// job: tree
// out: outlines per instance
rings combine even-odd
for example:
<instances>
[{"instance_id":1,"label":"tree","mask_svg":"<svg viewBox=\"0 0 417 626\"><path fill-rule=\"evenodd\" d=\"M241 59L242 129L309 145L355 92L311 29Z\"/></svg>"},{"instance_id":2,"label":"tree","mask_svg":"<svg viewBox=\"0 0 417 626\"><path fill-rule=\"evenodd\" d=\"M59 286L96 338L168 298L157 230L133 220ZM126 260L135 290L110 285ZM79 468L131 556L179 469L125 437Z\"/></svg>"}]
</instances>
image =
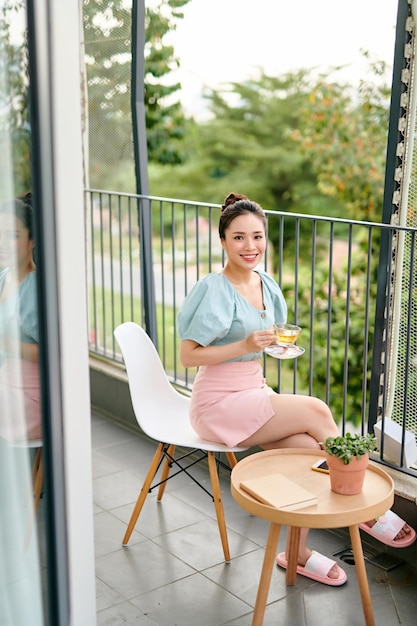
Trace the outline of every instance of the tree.
<instances>
[{"instance_id":1,"label":"tree","mask_svg":"<svg viewBox=\"0 0 417 626\"><path fill-rule=\"evenodd\" d=\"M322 76L312 85L311 94L302 112L299 128L293 132L292 137L300 145L316 176L318 188L326 196L337 199L344 204L347 218L365 221L382 221L382 212L390 91L383 79L387 68L383 62L372 62L370 68L370 80L362 80L356 90L349 84L331 81L329 76ZM362 297L368 259L371 263L370 302L376 301L377 269L379 238L376 233L370 244L367 238L355 241L356 251L351 271L354 289L352 296L358 304L347 328L345 318L344 301L345 285L342 277L346 272L335 270L333 275L334 295L329 312L327 294L322 290L329 277L324 275L322 286L316 279L317 289L314 299L320 315L315 325L316 346L326 346L327 324L322 321L331 318L331 329L330 404L335 414L340 416L344 413L346 418L353 423L359 422L363 408L363 391L369 391L369 380L363 381L365 327L368 323L369 337L367 371L370 371L370 361L372 354L374 309L367 311ZM315 379L319 387L326 379L325 363L319 356L315 361ZM308 278L300 280L300 307L309 309L308 288ZM350 333L348 363L344 364L341 352L346 332ZM342 388L344 378L350 383L346 406L341 406Z\"/></svg>"},{"instance_id":2,"label":"tree","mask_svg":"<svg viewBox=\"0 0 417 626\"><path fill-rule=\"evenodd\" d=\"M131 76L131 8L122 0L84 0L83 17L85 40L85 55L87 72L89 119L90 170L92 185L107 188L112 184L126 178L126 168L129 173L126 179L134 181L134 169L130 90ZM145 56L145 107L146 113L148 153L149 160L161 163L180 163L182 158L178 140L182 137L185 122L180 103L173 98L180 87L179 83L169 84L167 77L178 64L173 48L163 44L164 36L175 27L175 20L184 17L180 10L189 0L160 0L146 9Z\"/></svg>"},{"instance_id":3,"label":"tree","mask_svg":"<svg viewBox=\"0 0 417 626\"><path fill-rule=\"evenodd\" d=\"M306 213L328 213L330 203L339 206L333 199L329 202L317 189L315 175L301 146L292 139L292 132L299 127L301 112L309 96L308 72L302 70L279 77L269 76L262 72L257 79L227 85L222 89L206 91L206 98L210 101L211 119L204 122L193 122L189 124L184 146L190 156L185 166L175 169L170 181L180 196L212 202L220 202L227 191L233 189L241 189L248 195L258 200L265 208ZM157 180L162 189L166 186L159 171L151 168L151 180Z\"/></svg>"},{"instance_id":4,"label":"tree","mask_svg":"<svg viewBox=\"0 0 417 626\"><path fill-rule=\"evenodd\" d=\"M387 65L383 62L372 62L370 66L370 74L373 80L361 80L357 89L348 84L331 81L328 76L321 75L316 83L312 85L309 99L305 103L300 120L300 127L293 132L292 138L298 142L317 177L318 188L325 195L339 199L345 205L350 219L377 221L382 220L382 209L388 124L390 90L383 80Z\"/></svg>"},{"instance_id":5,"label":"tree","mask_svg":"<svg viewBox=\"0 0 417 626\"><path fill-rule=\"evenodd\" d=\"M305 188L314 182L314 176L309 170L308 162L291 138L291 131L297 127L301 107L307 96L306 74L303 70L280 77L273 77L263 73L255 80L249 80L243 83L233 83L224 91L212 91L208 94L214 119L202 127L200 136L204 146L205 158L212 163L208 174L212 180L218 181L223 185L226 180L243 182L247 195L255 198L267 208L288 211L306 210Z\"/></svg>"},{"instance_id":6,"label":"tree","mask_svg":"<svg viewBox=\"0 0 417 626\"><path fill-rule=\"evenodd\" d=\"M329 268L325 261L318 259L315 271L315 292L311 295L311 276L304 271L300 272L298 284L298 321L303 328L303 343L309 345L311 307L314 306L314 352L312 356L314 376L314 385L313 394L327 401L337 422L343 419L347 422L358 425L365 409L363 397L369 398L369 379L363 380L364 371L370 372L374 330L372 322L374 317L375 287L370 285L371 294L367 311L364 295L366 291L366 251L358 245L353 256L350 271L350 292L347 291L347 267L335 266L331 275L332 295L330 301L328 296L329 278ZM310 359L299 359L297 365L297 373L302 384L309 380L310 369ZM284 286L284 295L290 303L295 296ZM347 293L349 297L351 309L348 320L346 319ZM345 362L345 343L348 336L348 354ZM329 365L326 359L327 349L330 355ZM346 383L348 393L343 392ZM367 335L368 346L364 344Z\"/></svg>"},{"instance_id":7,"label":"tree","mask_svg":"<svg viewBox=\"0 0 417 626\"><path fill-rule=\"evenodd\" d=\"M162 79L179 66L179 60L175 57L173 47L164 44L163 39L170 30L175 29L175 20L182 19L184 14L179 10L190 0L159 0L156 9L147 8L146 13L145 77L145 96L146 118L148 148L150 160L165 164L178 164L184 162L184 156L181 152L181 147L178 140L183 139L186 127L186 121L179 101L173 101L172 97L181 87L180 83L166 84Z\"/></svg>"},{"instance_id":8,"label":"tree","mask_svg":"<svg viewBox=\"0 0 417 626\"><path fill-rule=\"evenodd\" d=\"M0 117L1 121L0 162L0 188L3 193L10 193L10 181L9 176L11 159L13 170L13 191L15 195L27 191L31 186L30 154L31 138L29 116L29 89L27 43L25 32L18 38L11 38L11 25L15 15L23 11L23 3L10 0L2 3L0 14L0 55L1 61L0 68Z\"/></svg>"},{"instance_id":9,"label":"tree","mask_svg":"<svg viewBox=\"0 0 417 626\"><path fill-rule=\"evenodd\" d=\"M308 71L300 70L276 77L261 73L257 79L227 85L223 90L211 90L206 93L213 118L202 123L194 122L189 128L189 134L185 141L185 147L191 156L186 164L167 171L152 167L150 171L150 186L158 189L158 194L217 203L230 191L238 191L255 199L267 209L318 214L336 214L341 211L339 200L322 195L317 187L315 174L301 145L293 139L292 134L300 126L300 117L307 104L311 91ZM280 241L280 231L278 223L273 222L269 231L269 238L276 247ZM285 243L289 246L293 236L290 232L285 232Z\"/></svg>"}]
</instances>

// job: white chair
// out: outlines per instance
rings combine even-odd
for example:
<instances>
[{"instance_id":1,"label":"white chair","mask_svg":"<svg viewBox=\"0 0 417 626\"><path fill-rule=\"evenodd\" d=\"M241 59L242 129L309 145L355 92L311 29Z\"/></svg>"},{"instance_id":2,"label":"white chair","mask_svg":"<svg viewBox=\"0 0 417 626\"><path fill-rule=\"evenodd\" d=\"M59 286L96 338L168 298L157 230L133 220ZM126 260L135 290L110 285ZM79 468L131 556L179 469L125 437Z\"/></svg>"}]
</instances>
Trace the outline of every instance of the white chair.
<instances>
[{"instance_id":1,"label":"white chair","mask_svg":"<svg viewBox=\"0 0 417 626\"><path fill-rule=\"evenodd\" d=\"M231 468L237 463L235 453L247 449L238 447L231 448L218 443L212 443L199 437L193 429L189 421L190 398L178 392L170 383L156 349L150 338L142 328L133 322L126 322L116 327L114 334L121 350L125 364L133 408L138 424L145 434L159 443L143 484L133 511L122 544L127 545L149 491L155 487L159 487L157 499L161 501L167 480L184 471L201 487L206 490L189 472L188 468L196 462L193 458L185 468L181 463L193 453L188 451L179 458L174 458L175 447L192 449L201 453L201 459L207 458L212 490L211 496L213 500L224 554L225 561L230 562L230 554L218 473L218 464L224 465L214 454L224 452ZM165 458L159 483L151 487L153 481ZM180 470L170 475L170 470L173 464Z\"/></svg>"},{"instance_id":2,"label":"white chair","mask_svg":"<svg viewBox=\"0 0 417 626\"><path fill-rule=\"evenodd\" d=\"M17 442L12 445L16 448L31 450L35 450L31 473L31 485L33 489L33 497L34 501L33 510L31 506L31 511L26 532L24 545L26 549L30 540L34 518L37 512L42 493L44 477L43 452L43 439L34 439L23 442Z\"/></svg>"},{"instance_id":3,"label":"white chair","mask_svg":"<svg viewBox=\"0 0 417 626\"><path fill-rule=\"evenodd\" d=\"M24 442L17 442L12 445L16 448L31 449L37 450L35 451L31 474L32 480L34 504L34 512L36 513L38 508L40 499L42 494L44 473L42 453L43 449L43 443L42 439L35 439L31 440L28 440Z\"/></svg>"}]
</instances>

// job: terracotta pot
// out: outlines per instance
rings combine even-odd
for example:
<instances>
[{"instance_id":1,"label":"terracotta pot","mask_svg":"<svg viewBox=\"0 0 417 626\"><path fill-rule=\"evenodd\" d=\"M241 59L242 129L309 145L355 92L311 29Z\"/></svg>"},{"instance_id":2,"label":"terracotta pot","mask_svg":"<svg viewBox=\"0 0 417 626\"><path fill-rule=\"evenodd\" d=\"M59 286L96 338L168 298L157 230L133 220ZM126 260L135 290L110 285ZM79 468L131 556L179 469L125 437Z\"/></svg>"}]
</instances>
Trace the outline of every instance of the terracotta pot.
<instances>
[{"instance_id":1,"label":"terracotta pot","mask_svg":"<svg viewBox=\"0 0 417 626\"><path fill-rule=\"evenodd\" d=\"M333 455L327 454L327 461L329 468L330 481L331 485L331 490L336 493L343 495L355 495L361 493L366 472L369 461L369 455L363 455L359 461L355 456L350 463L346 465L337 457Z\"/></svg>"}]
</instances>

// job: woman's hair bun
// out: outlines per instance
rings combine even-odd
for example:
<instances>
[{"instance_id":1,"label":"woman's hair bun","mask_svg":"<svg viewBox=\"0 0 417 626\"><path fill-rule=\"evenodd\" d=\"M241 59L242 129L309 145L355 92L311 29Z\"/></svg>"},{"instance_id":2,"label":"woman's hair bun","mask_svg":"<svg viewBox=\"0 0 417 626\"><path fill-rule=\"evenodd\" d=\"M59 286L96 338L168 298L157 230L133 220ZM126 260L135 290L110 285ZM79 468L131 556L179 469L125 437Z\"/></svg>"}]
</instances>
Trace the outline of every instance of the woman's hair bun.
<instances>
[{"instance_id":1,"label":"woman's hair bun","mask_svg":"<svg viewBox=\"0 0 417 626\"><path fill-rule=\"evenodd\" d=\"M242 200L248 200L248 197L244 195L240 194L238 194L230 193L225 199L222 208L223 212L228 206L235 204L237 201Z\"/></svg>"}]
</instances>

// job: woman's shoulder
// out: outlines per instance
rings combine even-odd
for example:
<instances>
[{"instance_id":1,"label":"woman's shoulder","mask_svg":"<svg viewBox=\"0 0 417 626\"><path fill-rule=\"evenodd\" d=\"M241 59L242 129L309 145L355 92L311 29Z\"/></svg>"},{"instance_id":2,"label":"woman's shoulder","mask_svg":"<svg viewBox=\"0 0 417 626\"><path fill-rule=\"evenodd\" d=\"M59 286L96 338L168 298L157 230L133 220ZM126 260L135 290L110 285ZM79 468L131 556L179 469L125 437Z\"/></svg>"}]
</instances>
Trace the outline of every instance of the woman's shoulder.
<instances>
[{"instance_id":1,"label":"woman's shoulder","mask_svg":"<svg viewBox=\"0 0 417 626\"><path fill-rule=\"evenodd\" d=\"M21 284L21 285L31 289L36 288L36 270L33 270L26 275Z\"/></svg>"},{"instance_id":2,"label":"woman's shoulder","mask_svg":"<svg viewBox=\"0 0 417 626\"><path fill-rule=\"evenodd\" d=\"M228 290L230 284L223 274L218 272L213 272L198 280L193 289L202 292L218 290L223 291Z\"/></svg>"},{"instance_id":3,"label":"woman's shoulder","mask_svg":"<svg viewBox=\"0 0 417 626\"><path fill-rule=\"evenodd\" d=\"M186 297L180 311L181 315L188 314L195 314L197 310L203 311L204 309L213 307L213 302L220 303L224 303L230 300L230 295L232 291L228 286L228 280L220 273L210 273L196 282Z\"/></svg>"},{"instance_id":4,"label":"woman's shoulder","mask_svg":"<svg viewBox=\"0 0 417 626\"><path fill-rule=\"evenodd\" d=\"M26 275L19 287L19 295L22 302L28 301L26 300L32 301L32 300L36 303L37 298L36 269Z\"/></svg>"},{"instance_id":5,"label":"woman's shoulder","mask_svg":"<svg viewBox=\"0 0 417 626\"><path fill-rule=\"evenodd\" d=\"M212 273L199 280L194 286L185 299L177 316L178 332L181 340L190 339L202 345L208 345L221 333L230 326L231 317L233 313L233 306L231 306L232 290L228 288L228 281L222 274Z\"/></svg>"}]
</instances>

